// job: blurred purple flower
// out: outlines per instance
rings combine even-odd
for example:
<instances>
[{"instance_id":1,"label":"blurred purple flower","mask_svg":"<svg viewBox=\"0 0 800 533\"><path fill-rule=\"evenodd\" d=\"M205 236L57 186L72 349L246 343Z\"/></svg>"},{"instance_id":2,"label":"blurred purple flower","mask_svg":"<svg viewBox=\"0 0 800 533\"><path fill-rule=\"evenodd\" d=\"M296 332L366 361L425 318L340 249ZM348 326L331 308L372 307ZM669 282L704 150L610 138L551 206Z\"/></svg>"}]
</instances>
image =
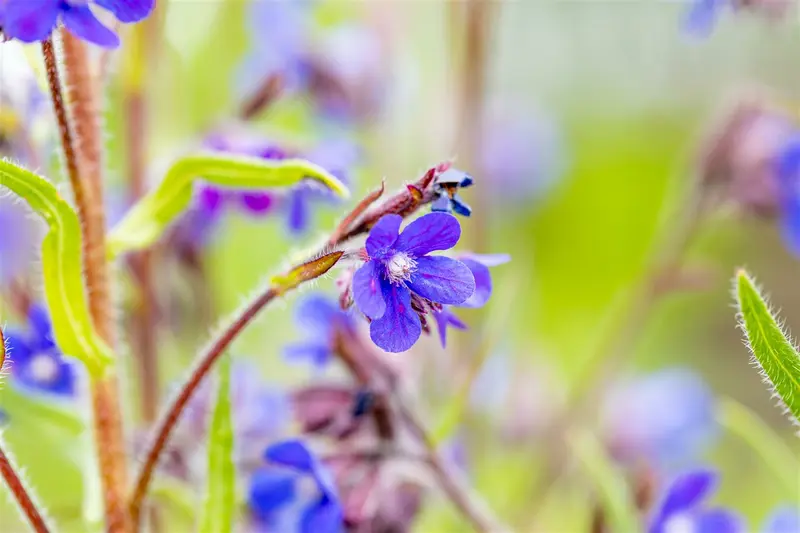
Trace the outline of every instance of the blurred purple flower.
<instances>
[{"instance_id":1,"label":"blurred purple flower","mask_svg":"<svg viewBox=\"0 0 800 533\"><path fill-rule=\"evenodd\" d=\"M789 250L800 257L800 132L796 132L786 143L780 152L777 159L778 194L781 217L781 228L784 241Z\"/></svg>"},{"instance_id":2,"label":"blurred purple flower","mask_svg":"<svg viewBox=\"0 0 800 533\"><path fill-rule=\"evenodd\" d=\"M769 516L762 530L762 533L795 533L800 532L800 509L789 505L778 507L770 516Z\"/></svg>"},{"instance_id":3,"label":"blurred purple flower","mask_svg":"<svg viewBox=\"0 0 800 533\"><path fill-rule=\"evenodd\" d=\"M257 520L280 531L298 531L302 533L335 533L343 531L343 512L332 476L325 466L316 458L304 442L299 440L287 440L269 446L264 455L269 465L255 472L250 481L248 503ZM278 516L283 512L290 516ZM288 525L295 521L294 527ZM298 509L298 501L302 507ZM295 514L299 510L299 517Z\"/></svg>"},{"instance_id":4,"label":"blurred purple flower","mask_svg":"<svg viewBox=\"0 0 800 533\"><path fill-rule=\"evenodd\" d=\"M434 191L436 198L431 205L431 210L435 212L443 212L454 213L468 218L472 212L471 207L465 203L458 193L459 189L468 188L474 184L473 178L464 172L451 167L446 170L437 176L434 182Z\"/></svg>"},{"instance_id":5,"label":"blurred purple flower","mask_svg":"<svg viewBox=\"0 0 800 533\"><path fill-rule=\"evenodd\" d=\"M330 359L337 330L351 330L353 326L350 315L343 311L337 302L325 296L317 294L305 298L299 303L295 315L296 321L305 334L306 341L290 344L284 348L284 356L292 360L307 360L317 367L325 367Z\"/></svg>"},{"instance_id":6,"label":"blurred purple flower","mask_svg":"<svg viewBox=\"0 0 800 533\"><path fill-rule=\"evenodd\" d=\"M112 13L119 22L126 23L137 22L147 17L155 6L155 0L5 0L4 6L0 6L3 31L6 36L28 43L47 39L60 21L74 35L91 43L107 48L116 48L120 43L117 35L102 24L93 13L90 4L100 7Z\"/></svg>"},{"instance_id":7,"label":"blurred purple flower","mask_svg":"<svg viewBox=\"0 0 800 533\"><path fill-rule=\"evenodd\" d=\"M71 397L75 391L76 370L73 364L65 359L54 341L50 318L46 309L39 305L32 305L28 312L28 326L27 331L9 329L6 333L7 348L13 382L30 391L40 393L47 393L62 397Z\"/></svg>"},{"instance_id":8,"label":"blurred purple flower","mask_svg":"<svg viewBox=\"0 0 800 533\"><path fill-rule=\"evenodd\" d=\"M402 217L398 215L385 215L372 228L366 241L367 262L355 273L352 283L354 300L359 309L370 319L370 335L376 345L388 352L402 352L411 348L421 335L422 327L420 318L411 304L412 293L427 301L440 304L461 304L475 292L475 280L468 267L462 262L443 256L428 256L431 251L450 249L456 245L461 235L460 225L454 216L443 213L430 213L413 221L400 233Z\"/></svg>"},{"instance_id":9,"label":"blurred purple flower","mask_svg":"<svg viewBox=\"0 0 800 533\"><path fill-rule=\"evenodd\" d=\"M681 368L672 368L621 383L611 390L604 400L601 412L602 433L613 454L621 461L636 461L643 458L663 465L683 462L693 457L716 435L717 429L715 419L713 394L701 377L690 370Z\"/></svg>"},{"instance_id":10,"label":"blurred purple flower","mask_svg":"<svg viewBox=\"0 0 800 533\"><path fill-rule=\"evenodd\" d=\"M712 32L723 10L731 7L731 0L691 0L683 22L685 31L692 35L699 37L708 37Z\"/></svg>"},{"instance_id":11,"label":"blurred purple flower","mask_svg":"<svg viewBox=\"0 0 800 533\"><path fill-rule=\"evenodd\" d=\"M717 479L716 473L704 469L686 473L676 478L666 489L649 525L648 533L668 533L672 531L695 531L705 533L744 533L745 529L739 516L732 511L719 507L710 508L704 504L714 490Z\"/></svg>"},{"instance_id":12,"label":"blurred purple flower","mask_svg":"<svg viewBox=\"0 0 800 533\"><path fill-rule=\"evenodd\" d=\"M479 308L486 304L490 298L492 291L492 281L489 267L499 265L510 261L510 256L503 254L483 255L479 253L455 257L468 267L472 273L475 281L475 290L471 296L456 307ZM446 347L447 327L463 330L467 329L467 325L458 318L451 310L451 306L444 305L440 310L433 310L433 316L436 321L442 347Z\"/></svg>"}]
</instances>

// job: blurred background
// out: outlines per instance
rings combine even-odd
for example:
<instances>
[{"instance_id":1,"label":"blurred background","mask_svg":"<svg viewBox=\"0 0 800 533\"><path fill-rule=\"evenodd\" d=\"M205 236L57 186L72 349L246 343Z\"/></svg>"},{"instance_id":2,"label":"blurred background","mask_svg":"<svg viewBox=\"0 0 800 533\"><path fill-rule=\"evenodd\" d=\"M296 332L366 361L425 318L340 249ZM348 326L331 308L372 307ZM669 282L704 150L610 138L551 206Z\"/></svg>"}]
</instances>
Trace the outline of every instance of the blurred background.
<instances>
[{"instance_id":1,"label":"blurred background","mask_svg":"<svg viewBox=\"0 0 800 533\"><path fill-rule=\"evenodd\" d=\"M592 485L566 449L564 433L572 425L592 430L631 477L644 466L658 481L701 464L719 469L722 477L714 501L742 512L755 532L777 505L800 501L800 471L794 472L797 490L789 494L762 456L725 423L731 399L758 415L794 457L800 450L793 429L751 367L732 304L731 279L737 266L756 274L791 331L800 331L800 287L795 281L797 259L786 246L773 216L746 214L726 203L698 218L692 213L706 139L743 91L764 90L789 105L800 86L800 42L794 13L781 20L725 10L709 37L686 31L687 4L679 2L400 2L177 0L159 3L157 14L140 26L121 29L123 47L111 53L97 50L97 76L105 95L109 219L118 219L138 193L131 184L131 117L144 117L143 173L146 187L158 182L171 160L188 150L224 139L226 149L252 138L310 158L331 149L357 199L385 179L391 190L416 179L433 165L450 159L477 182L462 193L474 214L463 222L459 251L511 255L511 262L492 268L494 293L484 309L458 311L470 330L453 332L444 350L434 334L397 358L409 380L420 415L431 428L444 428L444 445L476 490L515 531L586 532L592 519ZM262 280L313 251L348 206L323 200L310 203L302 225L281 209L260 217L245 209L230 209L205 225L187 221L151 253L156 310L148 313L157 343L160 397L170 392L219 319L237 308ZM66 531L81 530L80 487L84 444L71 400L15 390L13 368L1 393L5 436L51 513ZM61 183L51 109L42 90L38 47L0 44L3 146L8 155ZM0 270L3 286L2 320L11 327L26 327L19 303L41 297L37 237L44 231L7 196L0 198ZM300 294L267 311L236 342L233 352L266 389L284 392L317 376L281 357L283 346L304 336L292 318ZM427 497L412 530L428 533L470 530L445 499ZM128 351L136 351L137 267L120 263L117 287ZM192 531L193 494L165 481L158 492L170 531ZM141 399L136 358L126 354L131 447L142 441L150 407ZM455 420L446 419L471 373L469 407ZM23 531L11 505L0 505L0 530ZM202 456L202 443L182 454L188 472ZM315 289L335 295L334 282L326 278ZM250 116L245 110L258 94L264 99Z\"/></svg>"}]
</instances>

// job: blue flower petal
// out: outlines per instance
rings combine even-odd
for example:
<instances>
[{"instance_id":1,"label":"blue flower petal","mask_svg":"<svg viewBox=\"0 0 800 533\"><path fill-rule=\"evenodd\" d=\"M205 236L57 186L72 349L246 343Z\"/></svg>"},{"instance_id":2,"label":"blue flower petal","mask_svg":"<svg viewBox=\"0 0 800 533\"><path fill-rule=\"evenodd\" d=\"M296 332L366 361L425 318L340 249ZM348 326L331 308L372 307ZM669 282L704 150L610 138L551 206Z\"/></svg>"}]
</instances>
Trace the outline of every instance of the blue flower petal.
<instances>
[{"instance_id":1,"label":"blue flower petal","mask_svg":"<svg viewBox=\"0 0 800 533\"><path fill-rule=\"evenodd\" d=\"M384 259L389 254L391 249L397 240L399 235L399 230L403 219L400 215L390 214L382 217L371 230L365 244L367 252L370 258Z\"/></svg>"},{"instance_id":2,"label":"blue flower petal","mask_svg":"<svg viewBox=\"0 0 800 533\"><path fill-rule=\"evenodd\" d=\"M466 217L470 217L472 212L472 208L456 193L452 197L451 201L453 212L459 215Z\"/></svg>"},{"instance_id":3,"label":"blue flower petal","mask_svg":"<svg viewBox=\"0 0 800 533\"><path fill-rule=\"evenodd\" d=\"M448 257L440 256L424 256L417 259L416 268L406 285L417 294L434 302L444 304L460 304L466 301L475 291L475 280L470 270L464 263Z\"/></svg>"},{"instance_id":4,"label":"blue flower petal","mask_svg":"<svg viewBox=\"0 0 800 533\"><path fill-rule=\"evenodd\" d=\"M452 209L451 200L447 194L441 194L431 203L431 210L434 212L450 212Z\"/></svg>"},{"instance_id":5,"label":"blue flower petal","mask_svg":"<svg viewBox=\"0 0 800 533\"><path fill-rule=\"evenodd\" d=\"M51 321L48 310L42 305L38 304L32 304L28 311L28 322L31 328L33 336L31 344L31 348L35 351L52 349L56 346L54 341Z\"/></svg>"},{"instance_id":6,"label":"blue flower petal","mask_svg":"<svg viewBox=\"0 0 800 533\"><path fill-rule=\"evenodd\" d=\"M92 43L105 48L115 48L119 46L120 42L118 36L112 31L100 23L87 5L67 5L62 12L62 21L69 31L78 37Z\"/></svg>"},{"instance_id":7,"label":"blue flower petal","mask_svg":"<svg viewBox=\"0 0 800 533\"><path fill-rule=\"evenodd\" d=\"M303 299L298 305L296 311L296 322L304 328L310 331L321 335L327 337L334 322L339 319L343 319L347 316L338 306L328 298L319 294L314 294Z\"/></svg>"},{"instance_id":8,"label":"blue flower petal","mask_svg":"<svg viewBox=\"0 0 800 533\"><path fill-rule=\"evenodd\" d=\"M323 344L312 341L307 343L300 343L287 345L283 350L284 357L288 360L301 361L305 360L310 362L317 367L324 367L329 362L331 355L331 351L330 347L327 343Z\"/></svg>"},{"instance_id":9,"label":"blue flower petal","mask_svg":"<svg viewBox=\"0 0 800 533\"><path fill-rule=\"evenodd\" d=\"M289 439L291 440L282 441L269 446L265 452L265 459L276 464L293 468L301 472L308 473L312 472L315 467L315 460L305 443L297 439Z\"/></svg>"},{"instance_id":10,"label":"blue flower petal","mask_svg":"<svg viewBox=\"0 0 800 533\"><path fill-rule=\"evenodd\" d=\"M660 531L668 518L674 515L691 509L698 504L713 490L717 477L715 472L708 470L697 470L681 475L672 482L662 503L651 531Z\"/></svg>"},{"instance_id":11,"label":"blue flower petal","mask_svg":"<svg viewBox=\"0 0 800 533\"><path fill-rule=\"evenodd\" d=\"M310 216L308 202L308 192L302 185L289 193L288 200L288 219L287 221L290 232L297 234L303 233L308 228Z\"/></svg>"},{"instance_id":12,"label":"blue flower petal","mask_svg":"<svg viewBox=\"0 0 800 533\"><path fill-rule=\"evenodd\" d=\"M343 512L340 504L336 501L332 501L325 498L322 499L309 506L302 514L300 525L300 533L338 533L344 531L343 524Z\"/></svg>"},{"instance_id":13,"label":"blue flower petal","mask_svg":"<svg viewBox=\"0 0 800 533\"><path fill-rule=\"evenodd\" d=\"M467 300L460 304L460 306L474 308L481 307L487 303L492 293L492 281L491 274L487 266L475 260L462 258L458 259L469 268L473 275L475 283L475 289L473 293Z\"/></svg>"},{"instance_id":14,"label":"blue flower petal","mask_svg":"<svg viewBox=\"0 0 800 533\"><path fill-rule=\"evenodd\" d=\"M275 511L283 507L295 498L295 487L296 475L267 468L263 468L256 471L252 476L250 482L248 500L249 506L258 517L267 521Z\"/></svg>"},{"instance_id":15,"label":"blue flower petal","mask_svg":"<svg viewBox=\"0 0 800 533\"><path fill-rule=\"evenodd\" d=\"M24 364L33 354L33 350L26 335L20 331L12 330L6 330L5 335L7 352L7 356L12 365L12 372L17 367Z\"/></svg>"},{"instance_id":16,"label":"blue flower petal","mask_svg":"<svg viewBox=\"0 0 800 533\"><path fill-rule=\"evenodd\" d=\"M352 286L352 290L355 303L362 313L373 320L381 318L385 314L387 303L381 289L381 282L383 265L372 259L359 268L353 276Z\"/></svg>"},{"instance_id":17,"label":"blue flower petal","mask_svg":"<svg viewBox=\"0 0 800 533\"><path fill-rule=\"evenodd\" d=\"M152 11L155 5L155 0L94 0L95 4L106 9L112 13L116 19L123 23L130 23L142 20L148 16Z\"/></svg>"},{"instance_id":18,"label":"blue flower petal","mask_svg":"<svg viewBox=\"0 0 800 533\"><path fill-rule=\"evenodd\" d=\"M794 136L783 148L776 161L776 171L778 179L781 210L781 228L784 241L789 250L800 257L800 137Z\"/></svg>"},{"instance_id":19,"label":"blue flower petal","mask_svg":"<svg viewBox=\"0 0 800 533\"><path fill-rule=\"evenodd\" d=\"M694 522L695 529L693 531L696 533L745 533L745 528L742 520L739 515L726 509L718 508L705 510L696 515Z\"/></svg>"},{"instance_id":20,"label":"blue flower petal","mask_svg":"<svg viewBox=\"0 0 800 533\"><path fill-rule=\"evenodd\" d=\"M386 305L386 310L382 317L370 323L370 337L376 345L387 352L396 353L406 351L414 345L421 335L421 324L418 316L411 306L409 290L402 286L393 284L386 280L381 280L381 286Z\"/></svg>"},{"instance_id":21,"label":"blue flower petal","mask_svg":"<svg viewBox=\"0 0 800 533\"><path fill-rule=\"evenodd\" d=\"M468 329L467 325L461 321L458 317L445 307L441 311L433 312L433 316L436 321L439 335L442 347L446 347L447 329L449 327L453 327L457 329L464 330Z\"/></svg>"},{"instance_id":22,"label":"blue flower petal","mask_svg":"<svg viewBox=\"0 0 800 533\"><path fill-rule=\"evenodd\" d=\"M6 0L3 27L3 32L8 36L27 43L43 40L48 37L55 27L60 10L61 4L60 0Z\"/></svg>"},{"instance_id":23,"label":"blue flower petal","mask_svg":"<svg viewBox=\"0 0 800 533\"><path fill-rule=\"evenodd\" d=\"M697 37L708 37L711 33L716 23L722 9L726 4L728 0L693 0L685 17L683 24L686 32Z\"/></svg>"},{"instance_id":24,"label":"blue flower petal","mask_svg":"<svg viewBox=\"0 0 800 533\"><path fill-rule=\"evenodd\" d=\"M395 250L407 252L415 257L420 257L433 251L450 249L456 245L461 235L461 229L458 220L450 214L437 212L432 212L421 217L410 223L402 232L394 245Z\"/></svg>"},{"instance_id":25,"label":"blue flower petal","mask_svg":"<svg viewBox=\"0 0 800 533\"><path fill-rule=\"evenodd\" d=\"M800 532L800 509L788 505L780 507L771 514L768 518L762 533L795 533Z\"/></svg>"}]
</instances>

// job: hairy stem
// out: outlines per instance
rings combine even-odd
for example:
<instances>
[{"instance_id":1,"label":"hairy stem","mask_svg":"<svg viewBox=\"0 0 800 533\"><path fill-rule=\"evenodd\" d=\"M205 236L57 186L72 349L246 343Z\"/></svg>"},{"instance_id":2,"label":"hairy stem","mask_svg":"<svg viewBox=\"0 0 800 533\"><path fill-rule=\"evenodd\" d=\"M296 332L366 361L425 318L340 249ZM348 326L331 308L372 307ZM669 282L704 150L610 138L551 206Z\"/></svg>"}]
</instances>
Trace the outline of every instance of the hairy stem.
<instances>
[{"instance_id":1,"label":"hairy stem","mask_svg":"<svg viewBox=\"0 0 800 533\"><path fill-rule=\"evenodd\" d=\"M91 73L86 45L67 31L59 30L62 44L66 103L56 73L50 83L70 180L74 188L81 224L83 243L83 262L91 315L98 332L110 346L114 345L114 325L109 282L109 269L105 257L105 219L102 176L102 143L94 82ZM93 415L103 490L107 528L109 532L124 533L130 532L130 523L125 504L125 492L127 484L127 471L117 380L112 370L104 378L92 380L92 395ZM56 72L52 47L46 43L44 49L48 71ZM74 127L74 138L69 126Z\"/></svg>"}]
</instances>

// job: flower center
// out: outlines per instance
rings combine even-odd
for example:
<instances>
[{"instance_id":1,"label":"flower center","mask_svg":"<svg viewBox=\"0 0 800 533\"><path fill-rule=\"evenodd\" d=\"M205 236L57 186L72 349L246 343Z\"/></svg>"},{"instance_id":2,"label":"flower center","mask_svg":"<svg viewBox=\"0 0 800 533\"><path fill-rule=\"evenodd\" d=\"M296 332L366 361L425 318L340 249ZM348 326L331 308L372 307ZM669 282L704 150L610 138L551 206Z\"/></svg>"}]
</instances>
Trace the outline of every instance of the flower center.
<instances>
[{"instance_id":1,"label":"flower center","mask_svg":"<svg viewBox=\"0 0 800 533\"><path fill-rule=\"evenodd\" d=\"M300 475L295 481L295 489L296 493L301 499L310 501L319 497L320 493L317 482L311 475Z\"/></svg>"},{"instance_id":2,"label":"flower center","mask_svg":"<svg viewBox=\"0 0 800 533\"><path fill-rule=\"evenodd\" d=\"M694 533L696 530L694 523L691 517L684 514L679 514L668 519L664 526L665 533Z\"/></svg>"},{"instance_id":3,"label":"flower center","mask_svg":"<svg viewBox=\"0 0 800 533\"><path fill-rule=\"evenodd\" d=\"M400 283L409 279L411 275L416 269L416 262L407 254L403 252L397 252L386 262L387 276L392 283Z\"/></svg>"},{"instance_id":4,"label":"flower center","mask_svg":"<svg viewBox=\"0 0 800 533\"><path fill-rule=\"evenodd\" d=\"M45 353L39 353L33 357L30 363L29 370L30 376L36 383L49 384L53 382L57 379L59 372L59 363L52 357Z\"/></svg>"}]
</instances>

